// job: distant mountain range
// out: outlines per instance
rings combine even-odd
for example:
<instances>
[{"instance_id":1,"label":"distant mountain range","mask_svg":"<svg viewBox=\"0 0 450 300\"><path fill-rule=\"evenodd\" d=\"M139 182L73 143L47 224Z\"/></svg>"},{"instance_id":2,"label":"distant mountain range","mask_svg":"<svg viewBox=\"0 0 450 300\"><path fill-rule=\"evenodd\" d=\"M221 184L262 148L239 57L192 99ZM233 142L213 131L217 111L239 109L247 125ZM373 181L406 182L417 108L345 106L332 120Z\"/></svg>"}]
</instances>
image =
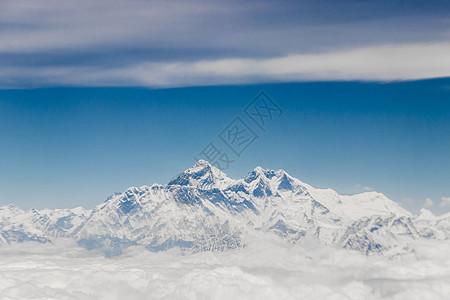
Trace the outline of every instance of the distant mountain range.
<instances>
[{"instance_id":1,"label":"distant mountain range","mask_svg":"<svg viewBox=\"0 0 450 300\"><path fill-rule=\"evenodd\" d=\"M111 254L118 254L123 249L132 245L143 245L153 252L178 247L194 251L203 250L221 251L227 249L244 247L250 237L270 233L278 236L290 243L299 243L307 237L314 237L324 244L358 250L366 254L408 251L408 243L418 239L450 239L450 213L440 216L433 215L430 211L423 209L415 216L381 193L367 192L349 196L340 195L332 189L317 189L292 177L283 170L267 170L257 167L244 178L235 180L205 161L201 160L166 185L155 184L151 186L132 187L121 193L116 193L91 210L80 207L68 209L23 210L14 205L0 206L0 245L30 241L49 243L61 238L75 239L79 244L89 249L102 249Z\"/></svg>"}]
</instances>

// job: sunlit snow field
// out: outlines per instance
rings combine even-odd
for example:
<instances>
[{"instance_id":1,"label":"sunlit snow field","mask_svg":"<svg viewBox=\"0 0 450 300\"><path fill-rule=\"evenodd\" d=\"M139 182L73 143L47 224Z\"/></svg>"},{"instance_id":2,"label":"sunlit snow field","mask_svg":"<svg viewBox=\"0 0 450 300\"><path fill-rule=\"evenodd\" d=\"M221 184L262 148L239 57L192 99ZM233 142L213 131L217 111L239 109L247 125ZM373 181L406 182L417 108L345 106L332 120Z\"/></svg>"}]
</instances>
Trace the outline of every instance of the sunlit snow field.
<instances>
[{"instance_id":1,"label":"sunlit snow field","mask_svg":"<svg viewBox=\"0 0 450 300\"><path fill-rule=\"evenodd\" d=\"M219 252L183 253L179 250L155 253L136 247L127 249L121 256L109 258L98 252L88 251L69 242L51 245L29 243L0 248L0 299L197 299L450 299L450 241L428 241L413 245L414 253L389 258L381 256L365 256L355 252L322 246L307 240L303 245L289 246L275 240L253 241L244 249Z\"/></svg>"}]
</instances>

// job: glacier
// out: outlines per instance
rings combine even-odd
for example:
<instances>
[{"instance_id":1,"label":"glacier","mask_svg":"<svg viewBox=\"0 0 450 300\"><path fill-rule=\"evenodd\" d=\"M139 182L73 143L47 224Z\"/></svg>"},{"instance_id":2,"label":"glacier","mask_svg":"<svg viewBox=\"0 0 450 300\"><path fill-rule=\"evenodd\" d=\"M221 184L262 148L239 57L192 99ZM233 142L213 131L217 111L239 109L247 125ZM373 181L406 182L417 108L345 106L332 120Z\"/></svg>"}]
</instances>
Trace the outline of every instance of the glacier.
<instances>
[{"instance_id":1,"label":"glacier","mask_svg":"<svg viewBox=\"0 0 450 300\"><path fill-rule=\"evenodd\" d=\"M450 235L450 213L438 216L425 209L414 215L381 193L375 192L366 192L353 195L339 195L335 190L315 188L291 176L283 170L278 171L257 167L244 178L234 180L206 161L201 160L165 185L155 184L149 186L131 187L121 193L114 193L104 202L91 209L80 207L69 209L38 209L23 210L13 204L0 207L0 247L25 242L51 244L61 240L72 240L88 250L100 250L111 256L120 254L130 246L140 246L154 252L176 248L191 252L206 251L219 251L244 248L251 241L266 235L271 235L289 244L300 244L309 239L316 239L323 245L354 250L369 255L380 253L394 255L414 251L413 244L421 240L448 240Z\"/></svg>"}]
</instances>

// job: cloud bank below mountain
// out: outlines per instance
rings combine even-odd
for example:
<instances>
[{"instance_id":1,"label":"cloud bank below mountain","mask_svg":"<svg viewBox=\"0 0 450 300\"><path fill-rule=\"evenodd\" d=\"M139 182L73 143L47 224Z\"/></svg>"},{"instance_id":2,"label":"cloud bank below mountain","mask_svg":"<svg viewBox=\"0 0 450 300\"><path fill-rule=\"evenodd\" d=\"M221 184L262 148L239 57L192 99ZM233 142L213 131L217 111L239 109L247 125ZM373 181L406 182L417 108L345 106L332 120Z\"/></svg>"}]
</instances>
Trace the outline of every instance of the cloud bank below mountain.
<instances>
[{"instance_id":1,"label":"cloud bank below mountain","mask_svg":"<svg viewBox=\"0 0 450 300\"><path fill-rule=\"evenodd\" d=\"M300 246L290 246L268 237L266 240L252 241L243 249L220 252L203 252L192 254L183 254L175 249L165 252L153 253L138 247L131 247L121 257L107 258L96 252L84 250L73 244L62 241L53 245L42 245L30 243L0 248L0 293L4 299L124 299L237 299L336 299L444 299L450 292L450 262L446 253L450 252L450 243L446 241L420 241L415 244L415 253L391 258L380 256L365 256L355 252L325 247L311 240Z\"/></svg>"}]
</instances>

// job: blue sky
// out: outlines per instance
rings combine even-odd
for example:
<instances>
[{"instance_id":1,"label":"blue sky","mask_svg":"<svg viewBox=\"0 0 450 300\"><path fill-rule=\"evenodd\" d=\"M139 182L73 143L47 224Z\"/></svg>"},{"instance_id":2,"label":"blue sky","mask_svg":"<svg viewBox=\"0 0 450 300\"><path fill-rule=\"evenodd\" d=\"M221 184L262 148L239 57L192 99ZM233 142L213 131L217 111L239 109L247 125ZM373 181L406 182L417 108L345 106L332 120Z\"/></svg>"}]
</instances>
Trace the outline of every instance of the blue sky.
<instances>
[{"instance_id":1,"label":"blue sky","mask_svg":"<svg viewBox=\"0 0 450 300\"><path fill-rule=\"evenodd\" d=\"M114 192L131 186L168 182L170 178L193 163L192 159L212 140L219 142L218 135L236 116L252 124L243 109L261 90L265 90L283 110L283 115L273 120L264 133L257 126L254 130L258 138L227 171L231 177L241 177L258 165L275 169L283 168L294 176L318 187L333 187L343 194L377 189L415 212L429 198L427 207L438 213L450 210L449 120L450 59L450 2L444 0L416 1L305 0L291 1L196 1L92 0L67 1L49 0L2 0L0 6L0 204L15 203L23 207L61 207L81 205L92 207Z\"/></svg>"},{"instance_id":2,"label":"blue sky","mask_svg":"<svg viewBox=\"0 0 450 300\"><path fill-rule=\"evenodd\" d=\"M384 83L328 82L180 88L154 90L138 88L60 88L0 91L0 134L3 144L0 150L0 187L1 191L0 204L15 203L23 207L63 207L81 205L91 207L103 201L108 195L131 186L150 185L154 183L166 183L174 176L194 163L194 158L212 141L234 160L226 171L233 178L243 177L256 166L274 169L284 169L292 175L317 187L331 187L342 193L353 193L374 189L384 193L413 211L420 209L428 197L435 203L429 208L438 213L448 211L449 207L439 207L442 197L450 197L449 173L450 167L450 79L410 82ZM259 136L238 158L217 136L235 117L239 117ZM264 132L242 111L262 89L284 110L282 115L267 121Z\"/></svg>"}]
</instances>

